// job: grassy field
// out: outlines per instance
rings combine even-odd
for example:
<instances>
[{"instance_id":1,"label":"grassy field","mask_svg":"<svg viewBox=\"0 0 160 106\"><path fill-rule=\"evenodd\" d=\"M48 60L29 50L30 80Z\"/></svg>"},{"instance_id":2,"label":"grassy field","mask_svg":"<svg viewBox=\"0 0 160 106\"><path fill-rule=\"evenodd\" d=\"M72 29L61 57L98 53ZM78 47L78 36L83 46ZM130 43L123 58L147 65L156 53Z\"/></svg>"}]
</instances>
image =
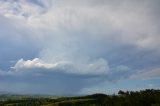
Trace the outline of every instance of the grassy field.
<instances>
[{"instance_id":1,"label":"grassy field","mask_svg":"<svg viewBox=\"0 0 160 106\"><path fill-rule=\"evenodd\" d=\"M73 97L64 97L46 96L34 96L16 95L1 95L0 98L0 106L160 106L160 90L147 89L147 90L140 91L138 92L129 91L123 92L125 91L119 91L117 95L113 95L97 94L89 95L85 96Z\"/></svg>"}]
</instances>

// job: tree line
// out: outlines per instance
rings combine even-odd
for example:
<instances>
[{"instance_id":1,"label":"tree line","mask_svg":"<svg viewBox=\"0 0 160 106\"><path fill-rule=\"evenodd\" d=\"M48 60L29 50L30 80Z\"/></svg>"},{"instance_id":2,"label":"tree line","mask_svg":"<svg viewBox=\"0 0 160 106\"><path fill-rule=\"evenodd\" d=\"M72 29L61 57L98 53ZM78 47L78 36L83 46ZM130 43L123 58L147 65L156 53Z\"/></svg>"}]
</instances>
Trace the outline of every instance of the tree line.
<instances>
[{"instance_id":1,"label":"tree line","mask_svg":"<svg viewBox=\"0 0 160 106\"><path fill-rule=\"evenodd\" d=\"M12 100L2 101L0 102L0 106L160 106L160 90L148 89L144 90L138 91L124 91L120 90L116 95L97 94L99 93L96 94L84 96L74 97L62 97L57 99L47 98L30 98L22 100Z\"/></svg>"}]
</instances>

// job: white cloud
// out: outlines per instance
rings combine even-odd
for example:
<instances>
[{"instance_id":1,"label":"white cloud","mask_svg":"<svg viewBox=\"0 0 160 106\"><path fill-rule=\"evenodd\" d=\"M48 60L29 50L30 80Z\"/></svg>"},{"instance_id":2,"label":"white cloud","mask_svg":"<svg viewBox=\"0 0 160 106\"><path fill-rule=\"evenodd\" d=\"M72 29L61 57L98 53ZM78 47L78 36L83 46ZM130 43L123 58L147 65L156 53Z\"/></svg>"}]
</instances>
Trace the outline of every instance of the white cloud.
<instances>
[{"instance_id":1,"label":"white cloud","mask_svg":"<svg viewBox=\"0 0 160 106\"><path fill-rule=\"evenodd\" d=\"M42 60L38 58L36 58L32 60L26 60L26 61L22 59L18 60L18 61L15 65L14 67L11 67L17 71L34 71L34 69L45 70L55 71L58 72L58 71L61 72L73 74L92 75L104 75L108 74L109 70L109 67L107 62L103 59L99 59L94 61L94 62L86 64L81 63L79 64L73 62L65 61L61 61L54 63L49 63L45 62Z\"/></svg>"},{"instance_id":2,"label":"white cloud","mask_svg":"<svg viewBox=\"0 0 160 106\"><path fill-rule=\"evenodd\" d=\"M34 58L36 59L24 61L23 59L18 60L18 61L15 65L14 67L11 67L15 69L19 69L28 68L26 69L39 68L50 69L55 67L58 65L56 64L52 64L46 63L41 60L37 58Z\"/></svg>"}]
</instances>

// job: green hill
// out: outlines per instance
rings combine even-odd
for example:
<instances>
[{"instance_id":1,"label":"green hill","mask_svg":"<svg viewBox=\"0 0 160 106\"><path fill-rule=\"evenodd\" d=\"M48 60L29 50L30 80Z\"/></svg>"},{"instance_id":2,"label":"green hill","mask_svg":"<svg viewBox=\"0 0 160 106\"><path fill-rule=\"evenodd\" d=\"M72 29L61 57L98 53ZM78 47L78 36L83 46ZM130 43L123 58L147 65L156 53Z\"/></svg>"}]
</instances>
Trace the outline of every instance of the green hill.
<instances>
[{"instance_id":1,"label":"green hill","mask_svg":"<svg viewBox=\"0 0 160 106\"><path fill-rule=\"evenodd\" d=\"M127 91L125 92L120 90L117 95L113 95L97 94L83 96L71 97L64 97L54 98L51 96L29 96L21 96L15 95L17 96L12 95L6 97L6 95L1 95L1 100L4 96L5 99L0 101L0 106L160 106L160 90L146 89L147 90L139 91ZM17 100L16 98L17 97Z\"/></svg>"}]
</instances>

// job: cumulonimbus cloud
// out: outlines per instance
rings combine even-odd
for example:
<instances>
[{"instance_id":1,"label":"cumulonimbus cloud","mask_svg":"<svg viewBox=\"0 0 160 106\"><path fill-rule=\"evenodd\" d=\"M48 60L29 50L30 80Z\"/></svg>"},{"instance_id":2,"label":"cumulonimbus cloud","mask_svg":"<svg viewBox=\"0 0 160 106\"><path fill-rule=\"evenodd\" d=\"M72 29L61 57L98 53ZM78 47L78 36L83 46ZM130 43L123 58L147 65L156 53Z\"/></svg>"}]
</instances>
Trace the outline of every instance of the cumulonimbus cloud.
<instances>
[{"instance_id":1,"label":"cumulonimbus cloud","mask_svg":"<svg viewBox=\"0 0 160 106\"><path fill-rule=\"evenodd\" d=\"M152 70L159 67L160 54L159 31L160 24L159 23L159 1L144 0L140 1L122 0L123 1L101 0L62 0L58 1L54 0L6 0L8 1L2 0L0 2L0 42L0 47L1 51L0 58L3 62L3 69L8 69L8 72L0 71L0 75L16 75L12 73L22 73L23 78L20 77L17 82L22 80L26 83L25 87L29 86L30 90L34 84L28 77L27 73L35 74L42 77L35 77L38 79L34 83L41 81L45 85L48 80L50 84L54 79L54 83L59 87L54 87L59 93L63 91L65 92L65 89L57 89L61 87L69 89L78 82L82 84L78 85L79 89L75 87L74 91L78 91L85 86L87 86L86 82L89 82L93 84L94 81L100 82L107 81L113 81L121 79L129 79L131 75L136 75L143 70L148 70L148 68L152 66ZM146 73L157 73L157 71L150 71ZM71 82L70 87L65 83L68 83ZM44 77L43 73L50 77ZM43 92L45 88L44 88L39 91ZM13 64L9 62L13 60ZM50 85L46 85L49 89ZM32 75L31 79L34 80ZM144 77L148 75L144 74ZM62 84L58 84L59 81ZM141 72L145 73L145 71ZM91 77L88 76L95 76Z\"/></svg>"}]
</instances>

